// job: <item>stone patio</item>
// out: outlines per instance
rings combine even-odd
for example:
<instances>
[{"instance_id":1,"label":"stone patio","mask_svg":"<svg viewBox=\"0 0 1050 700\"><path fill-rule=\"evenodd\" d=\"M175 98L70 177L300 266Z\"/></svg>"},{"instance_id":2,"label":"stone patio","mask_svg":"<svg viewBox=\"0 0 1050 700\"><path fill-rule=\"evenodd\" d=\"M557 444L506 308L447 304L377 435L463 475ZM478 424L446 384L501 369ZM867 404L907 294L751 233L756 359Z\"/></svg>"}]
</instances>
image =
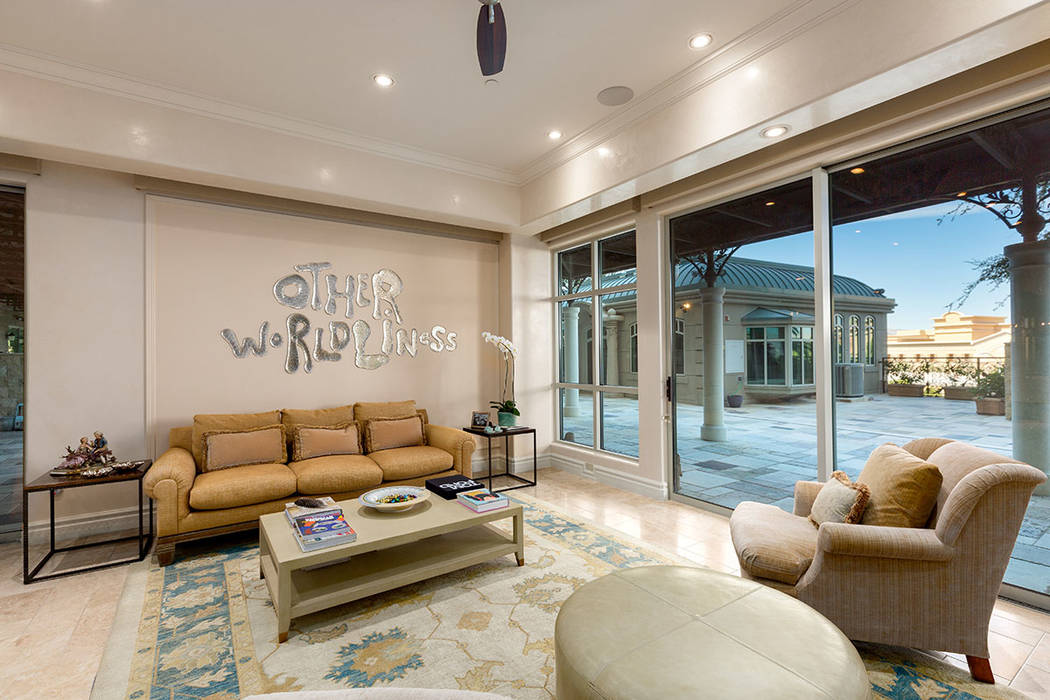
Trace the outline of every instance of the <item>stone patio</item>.
<instances>
[{"instance_id":1,"label":"stone patio","mask_svg":"<svg viewBox=\"0 0 1050 700\"><path fill-rule=\"evenodd\" d=\"M703 418L703 407L685 404L678 407L678 451L681 461L680 494L729 508L747 500L774 504L790 512L795 481L816 478L816 414L813 399L798 399L778 404L748 404L738 409L725 409L729 441L719 443L702 441L699 436ZM901 444L919 437L938 436L966 441L1006 455L1011 454L1011 424L1003 417L977 415L972 401L947 401L940 398L907 398L878 395L867 401L835 402L837 432L836 467L856 479L872 449L885 442ZM1006 582L1050 595L1050 497L1033 497L1006 574ZM634 398L606 398L605 403L605 449L632 456L638 455L637 402ZM592 443L590 416L583 420L565 418L565 429L573 431L579 444Z\"/></svg>"},{"instance_id":2,"label":"stone patio","mask_svg":"<svg viewBox=\"0 0 1050 700\"><path fill-rule=\"evenodd\" d=\"M23 433L19 431L2 431L0 435L0 533L21 529L22 445Z\"/></svg>"}]
</instances>

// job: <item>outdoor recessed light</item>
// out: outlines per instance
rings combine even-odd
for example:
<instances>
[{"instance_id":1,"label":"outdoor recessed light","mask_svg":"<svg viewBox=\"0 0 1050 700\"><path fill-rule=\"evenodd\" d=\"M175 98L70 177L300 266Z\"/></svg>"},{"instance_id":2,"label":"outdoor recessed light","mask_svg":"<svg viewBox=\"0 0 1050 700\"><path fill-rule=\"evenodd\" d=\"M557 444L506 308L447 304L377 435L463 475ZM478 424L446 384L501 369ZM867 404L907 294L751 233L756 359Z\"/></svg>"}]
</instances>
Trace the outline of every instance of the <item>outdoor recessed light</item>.
<instances>
[{"instance_id":1,"label":"outdoor recessed light","mask_svg":"<svg viewBox=\"0 0 1050 700\"><path fill-rule=\"evenodd\" d=\"M682 308L686 310L690 309L692 305L691 304L690 302L685 302L682 304Z\"/></svg>"},{"instance_id":2,"label":"outdoor recessed light","mask_svg":"<svg viewBox=\"0 0 1050 700\"><path fill-rule=\"evenodd\" d=\"M765 201L765 206L773 206L775 205L775 201L767 201L766 203Z\"/></svg>"},{"instance_id":3,"label":"outdoor recessed light","mask_svg":"<svg viewBox=\"0 0 1050 700\"><path fill-rule=\"evenodd\" d=\"M762 137L772 139L781 137L789 131L789 127L785 125L777 125L775 126L767 127L760 132Z\"/></svg>"},{"instance_id":4,"label":"outdoor recessed light","mask_svg":"<svg viewBox=\"0 0 1050 700\"><path fill-rule=\"evenodd\" d=\"M851 175L852 174L857 175L861 174L865 172L865 169L861 167L855 167L850 170Z\"/></svg>"},{"instance_id":5,"label":"outdoor recessed light","mask_svg":"<svg viewBox=\"0 0 1050 700\"><path fill-rule=\"evenodd\" d=\"M556 129L548 132L547 136L551 140L559 140L562 136L562 132Z\"/></svg>"},{"instance_id":6,"label":"outdoor recessed light","mask_svg":"<svg viewBox=\"0 0 1050 700\"><path fill-rule=\"evenodd\" d=\"M380 73L372 76L373 81L379 86L384 88L391 87L396 81L389 75Z\"/></svg>"},{"instance_id":7,"label":"outdoor recessed light","mask_svg":"<svg viewBox=\"0 0 1050 700\"><path fill-rule=\"evenodd\" d=\"M965 191L960 191L962 192L957 193L957 197L962 197L966 196L967 192Z\"/></svg>"},{"instance_id":8,"label":"outdoor recessed light","mask_svg":"<svg viewBox=\"0 0 1050 700\"><path fill-rule=\"evenodd\" d=\"M698 50L706 47L712 43L713 38L711 34L705 33L700 33L691 37L689 41L689 46L691 49Z\"/></svg>"}]
</instances>

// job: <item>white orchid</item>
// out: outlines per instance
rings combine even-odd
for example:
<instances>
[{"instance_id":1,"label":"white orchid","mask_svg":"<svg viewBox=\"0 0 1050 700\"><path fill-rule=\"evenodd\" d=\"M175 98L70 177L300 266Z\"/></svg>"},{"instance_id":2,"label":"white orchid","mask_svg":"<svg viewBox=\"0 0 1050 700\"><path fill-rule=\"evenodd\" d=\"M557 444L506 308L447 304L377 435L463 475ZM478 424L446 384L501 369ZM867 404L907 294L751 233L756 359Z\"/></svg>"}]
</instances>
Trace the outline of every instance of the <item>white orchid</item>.
<instances>
[{"instance_id":1,"label":"white orchid","mask_svg":"<svg viewBox=\"0 0 1050 700\"><path fill-rule=\"evenodd\" d=\"M481 334L485 342L493 344L503 355L504 365L504 374L501 389L501 396L502 402L508 401L508 394L509 392L510 401L513 405L514 387L513 360L518 356L518 350L514 343L509 339L486 331Z\"/></svg>"},{"instance_id":2,"label":"white orchid","mask_svg":"<svg viewBox=\"0 0 1050 700\"><path fill-rule=\"evenodd\" d=\"M509 356L513 358L517 357L518 351L515 345L510 339L487 332L483 332L482 336L485 341L492 344L506 356Z\"/></svg>"}]
</instances>

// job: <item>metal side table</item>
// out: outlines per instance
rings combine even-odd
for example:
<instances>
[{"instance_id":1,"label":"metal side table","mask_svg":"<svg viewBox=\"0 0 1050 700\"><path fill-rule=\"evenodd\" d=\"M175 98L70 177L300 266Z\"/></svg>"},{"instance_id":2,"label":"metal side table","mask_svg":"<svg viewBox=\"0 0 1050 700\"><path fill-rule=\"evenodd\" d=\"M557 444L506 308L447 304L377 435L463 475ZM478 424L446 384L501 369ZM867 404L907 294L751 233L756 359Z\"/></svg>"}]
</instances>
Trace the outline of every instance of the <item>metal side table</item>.
<instances>
[{"instance_id":1,"label":"metal side table","mask_svg":"<svg viewBox=\"0 0 1050 700\"><path fill-rule=\"evenodd\" d=\"M115 566L144 559L151 547L154 534L153 523L153 500L144 496L143 479L153 460L146 460L137 469L95 478L65 477L52 477L47 473L23 487L23 584ZM138 535L60 547L56 547L55 526L55 490L123 482L138 481ZM104 545L138 540L138 556L94 565L84 566L40 576L37 574L54 554ZM31 570L29 560L29 493L48 491L50 504L49 531L49 551ZM144 500L149 501L148 510L149 532L144 532Z\"/></svg>"},{"instance_id":2,"label":"metal side table","mask_svg":"<svg viewBox=\"0 0 1050 700\"><path fill-rule=\"evenodd\" d=\"M488 445L488 462L487 475L489 491L494 493L537 485L537 442L536 429L528 427L517 427L497 432L487 433L481 428L470 428L462 428L465 432L486 438ZM510 471L510 438L519 435L531 434L533 439L533 477L531 481ZM493 438L505 438L504 453L505 468L503 472L498 474L492 474L492 444ZM493 489L493 478L502 476L508 477L522 483L517 485L503 488L498 490Z\"/></svg>"}]
</instances>

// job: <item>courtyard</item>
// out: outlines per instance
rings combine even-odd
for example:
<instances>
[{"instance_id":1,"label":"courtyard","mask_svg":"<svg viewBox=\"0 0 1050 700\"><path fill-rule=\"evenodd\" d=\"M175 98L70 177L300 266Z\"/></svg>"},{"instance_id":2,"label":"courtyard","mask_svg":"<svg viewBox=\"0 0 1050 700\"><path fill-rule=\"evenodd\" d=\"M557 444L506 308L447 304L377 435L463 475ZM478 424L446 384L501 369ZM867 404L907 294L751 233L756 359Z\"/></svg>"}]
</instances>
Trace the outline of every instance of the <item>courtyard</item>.
<instances>
[{"instance_id":1,"label":"courtyard","mask_svg":"<svg viewBox=\"0 0 1050 700\"><path fill-rule=\"evenodd\" d=\"M677 450L680 460L679 494L731 509L743 501L759 501L792 511L794 482L817 479L816 416L814 400L803 398L781 403L748 403L738 409L724 409L728 440L720 443L700 440L703 406L679 404L677 418ZM877 395L864 401L835 401L836 441L836 467L856 480L872 449L888 441L901 445L918 437L945 437L964 441L1007 455L1011 455L1011 424L1004 417L977 415L972 401L951 401L940 398L912 398ZM1033 496L1006 574L1007 583L1050 594L1050 497ZM633 456L638 455L637 402L633 397L608 397L603 399L604 449ZM577 442L588 445L593 439L590 415L564 419L566 432L572 432ZM581 406L589 404L589 394L580 396Z\"/></svg>"}]
</instances>

